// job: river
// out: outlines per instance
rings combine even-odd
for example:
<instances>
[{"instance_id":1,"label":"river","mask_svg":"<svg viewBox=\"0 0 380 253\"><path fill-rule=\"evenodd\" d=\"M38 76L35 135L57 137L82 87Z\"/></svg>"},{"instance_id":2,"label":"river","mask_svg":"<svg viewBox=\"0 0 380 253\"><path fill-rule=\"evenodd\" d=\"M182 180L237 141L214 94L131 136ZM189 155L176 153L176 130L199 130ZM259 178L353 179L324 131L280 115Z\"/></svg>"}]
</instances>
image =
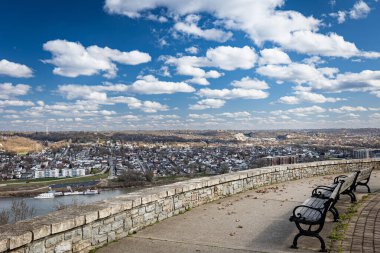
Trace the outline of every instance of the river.
<instances>
[{"instance_id":1,"label":"river","mask_svg":"<svg viewBox=\"0 0 380 253\"><path fill-rule=\"evenodd\" d=\"M92 195L77 195L56 197L53 199L36 199L32 197L14 197L0 198L0 211L10 209L12 205L12 200L25 200L26 204L30 207L34 209L33 217L46 214L51 212L57 210L57 206L64 205L69 205L74 203L81 204L86 204L91 203L102 200L111 198L115 196L127 193L127 190L117 189L115 190L105 190L100 192L100 194Z\"/></svg>"}]
</instances>

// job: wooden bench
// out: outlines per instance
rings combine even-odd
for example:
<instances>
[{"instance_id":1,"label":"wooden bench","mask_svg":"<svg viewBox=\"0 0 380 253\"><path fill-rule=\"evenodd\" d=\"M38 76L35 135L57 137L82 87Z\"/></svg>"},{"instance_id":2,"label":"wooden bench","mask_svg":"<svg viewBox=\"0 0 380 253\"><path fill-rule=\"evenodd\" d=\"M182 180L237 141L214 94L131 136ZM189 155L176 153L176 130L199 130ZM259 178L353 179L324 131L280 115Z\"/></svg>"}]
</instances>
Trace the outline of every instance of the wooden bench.
<instances>
[{"instance_id":1,"label":"wooden bench","mask_svg":"<svg viewBox=\"0 0 380 253\"><path fill-rule=\"evenodd\" d=\"M341 188L345 181L339 181L335 186L333 190L328 198L324 198L312 197L304 201L303 204L298 206L294 208L292 216L290 217L290 221L295 222L297 229L298 227L299 233L295 237L293 241L292 248L297 248L297 244L298 240L301 236L305 236L314 237L318 238L321 244L321 252L326 252L326 247L325 243L323 239L319 234L322 230L325 223L326 216L328 211L334 206L338 199L341 192Z\"/></svg>"},{"instance_id":2,"label":"wooden bench","mask_svg":"<svg viewBox=\"0 0 380 253\"><path fill-rule=\"evenodd\" d=\"M354 190L356 191L357 186L366 186L369 194L371 192L370 187L368 185L369 179L370 181L371 174L373 170L373 166L372 168L369 168L361 170L359 175L356 181L355 189Z\"/></svg>"},{"instance_id":3,"label":"wooden bench","mask_svg":"<svg viewBox=\"0 0 380 253\"><path fill-rule=\"evenodd\" d=\"M357 182L358 176L361 172L359 171L352 173L348 175L341 175L334 178L334 181L332 185L328 186L317 186L312 192L312 197L323 198L321 199L326 199L330 198L331 195L335 188L338 183L342 180L344 181L341 187L340 193L339 194L338 199L340 198L340 194L342 194L350 196L351 200L351 202L356 202L356 197L354 193ZM339 218L339 213L335 206L336 202L330 209L334 216L334 221L337 221Z\"/></svg>"}]
</instances>

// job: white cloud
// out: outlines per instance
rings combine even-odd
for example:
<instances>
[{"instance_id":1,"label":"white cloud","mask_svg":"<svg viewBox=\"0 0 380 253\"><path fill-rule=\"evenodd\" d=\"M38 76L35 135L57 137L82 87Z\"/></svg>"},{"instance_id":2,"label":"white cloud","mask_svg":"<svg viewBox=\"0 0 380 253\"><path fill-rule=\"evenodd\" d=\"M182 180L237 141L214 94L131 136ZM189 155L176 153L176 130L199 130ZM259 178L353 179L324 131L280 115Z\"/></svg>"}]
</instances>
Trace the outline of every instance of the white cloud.
<instances>
[{"instance_id":1,"label":"white cloud","mask_svg":"<svg viewBox=\"0 0 380 253\"><path fill-rule=\"evenodd\" d=\"M323 113L327 110L319 106L312 106L310 107L302 107L285 110L282 110L272 111L271 114L276 115L284 115L282 114L291 115L295 115L300 117L304 117L310 115L318 114L319 113Z\"/></svg>"},{"instance_id":2,"label":"white cloud","mask_svg":"<svg viewBox=\"0 0 380 253\"><path fill-rule=\"evenodd\" d=\"M214 116L210 114L189 114L189 118L196 119L210 119L214 118Z\"/></svg>"},{"instance_id":3,"label":"white cloud","mask_svg":"<svg viewBox=\"0 0 380 253\"><path fill-rule=\"evenodd\" d=\"M298 104L300 103L300 99L298 97L292 96L284 96L280 98L279 101L280 103L291 104Z\"/></svg>"},{"instance_id":4,"label":"white cloud","mask_svg":"<svg viewBox=\"0 0 380 253\"><path fill-rule=\"evenodd\" d=\"M17 106L33 106L34 104L34 103L30 101L14 100L0 100L0 107Z\"/></svg>"},{"instance_id":5,"label":"white cloud","mask_svg":"<svg viewBox=\"0 0 380 253\"><path fill-rule=\"evenodd\" d=\"M171 94L179 92L190 93L195 91L195 89L186 83L182 82L167 82L158 80L158 79L151 75L147 75L147 76L140 77L140 80L135 81L129 88L129 90L136 93L147 94Z\"/></svg>"},{"instance_id":6,"label":"white cloud","mask_svg":"<svg viewBox=\"0 0 380 253\"><path fill-rule=\"evenodd\" d=\"M127 85L123 84L100 85L93 85L95 86L87 85L67 84L65 85L59 85L58 92L64 96L68 99L82 99L99 101L103 101L107 100L107 92L123 92L127 91L129 87Z\"/></svg>"},{"instance_id":7,"label":"white cloud","mask_svg":"<svg viewBox=\"0 0 380 253\"><path fill-rule=\"evenodd\" d=\"M248 112L246 111L243 111L239 112L226 112L218 115L223 116L229 118L236 118L234 119L246 118L252 115Z\"/></svg>"},{"instance_id":8,"label":"white cloud","mask_svg":"<svg viewBox=\"0 0 380 253\"><path fill-rule=\"evenodd\" d=\"M160 104L162 103L151 101L144 101L140 109L145 112L148 113L155 113L159 111L167 111L169 109L168 106L164 105Z\"/></svg>"},{"instance_id":9,"label":"white cloud","mask_svg":"<svg viewBox=\"0 0 380 253\"><path fill-rule=\"evenodd\" d=\"M8 99L28 94L29 91L31 87L29 85L21 84L14 85L11 83L1 83L0 86L0 99Z\"/></svg>"},{"instance_id":10,"label":"white cloud","mask_svg":"<svg viewBox=\"0 0 380 253\"><path fill-rule=\"evenodd\" d=\"M287 104L298 104L302 102L319 103L324 103L328 102L335 103L335 102L345 100L340 98L326 97L324 95L308 91L309 90L302 90L301 86L297 86L295 91L294 94L296 96L286 96L279 98L279 102Z\"/></svg>"},{"instance_id":11,"label":"white cloud","mask_svg":"<svg viewBox=\"0 0 380 253\"><path fill-rule=\"evenodd\" d=\"M187 48L184 50L188 53L193 54L197 54L199 52L199 48L194 46Z\"/></svg>"},{"instance_id":12,"label":"white cloud","mask_svg":"<svg viewBox=\"0 0 380 253\"><path fill-rule=\"evenodd\" d=\"M293 32L291 38L281 43L288 49L294 50L300 53L316 55L349 58L355 56L360 56L361 52L358 49L354 43L349 42L345 41L343 37L335 33L331 33L326 35L321 34L310 31L297 31Z\"/></svg>"},{"instance_id":13,"label":"white cloud","mask_svg":"<svg viewBox=\"0 0 380 253\"><path fill-rule=\"evenodd\" d=\"M248 77L244 77L240 80L236 80L231 83L232 85L233 86L237 88L250 89L255 89L260 90L267 89L269 88L268 84L264 81L256 79L257 78L251 79L251 78L247 76Z\"/></svg>"},{"instance_id":14,"label":"white cloud","mask_svg":"<svg viewBox=\"0 0 380 253\"><path fill-rule=\"evenodd\" d=\"M59 75L70 77L76 77L80 75L84 75L89 76L103 72L105 77L112 78L116 76L118 68L114 62L127 65L135 65L148 62L151 60L150 55L136 50L129 52L124 52L106 47L102 48L95 45L86 48L78 42L71 42L64 40L54 40L46 42L43 46L43 49L52 53L52 59L44 60L44 62L52 64L55 66L53 73Z\"/></svg>"},{"instance_id":15,"label":"white cloud","mask_svg":"<svg viewBox=\"0 0 380 253\"><path fill-rule=\"evenodd\" d=\"M106 92L124 92L128 90L132 89L133 86L129 86L124 84L113 84L92 86L88 85L82 85L71 84L67 85L59 85L58 92L70 100L75 99L82 99L86 101L95 105L104 104L108 105L119 104L126 104L131 109L138 109L145 112L151 113L159 111L165 111L169 109L168 105L163 105L157 102L151 101L142 101L136 98L132 97L119 96L113 97L109 97ZM173 87L169 87L169 89L161 87L161 90L156 88L150 92L155 92L151 94L160 94L164 93L173 92ZM142 85L134 87L135 91L143 92ZM150 86L149 82L147 85ZM149 79L152 81L154 79Z\"/></svg>"},{"instance_id":16,"label":"white cloud","mask_svg":"<svg viewBox=\"0 0 380 253\"><path fill-rule=\"evenodd\" d=\"M354 44L346 41L340 36L332 33L326 35L317 32L324 22L311 16L307 17L299 12L290 10L281 10L285 2L284 0L248 0L220 1L216 4L214 0L190 0L185 2L174 0L143 0L139 1L117 0L106 0L105 5L105 9L108 13L115 14L125 15L131 18L138 18L143 16L150 11L159 7L164 7L168 9L168 16L178 16L182 17L189 14L206 13L213 15L217 20L217 24L222 24L226 29L242 31L246 33L252 40L256 44L260 46L267 41L272 42L284 48L302 53L329 56L343 57L348 58L354 56L358 56L365 57ZM367 12L362 0L358 2L357 7L353 7L353 16L358 17Z\"/></svg>"},{"instance_id":17,"label":"white cloud","mask_svg":"<svg viewBox=\"0 0 380 253\"><path fill-rule=\"evenodd\" d=\"M287 81L299 84L308 84L311 88L334 92L349 91L358 91L369 92L376 94L380 89L380 71L364 70L358 73L353 73L349 72L343 73L339 73L339 70L335 68L318 68L314 65L310 65L297 63L292 63L288 65L270 65L262 66L257 69L258 73L267 77L273 78L281 82Z\"/></svg>"},{"instance_id":18,"label":"white cloud","mask_svg":"<svg viewBox=\"0 0 380 253\"><path fill-rule=\"evenodd\" d=\"M368 109L362 106L352 107L354 106L341 106L343 107L337 108L329 109L330 112L341 113L360 112L368 111Z\"/></svg>"},{"instance_id":19,"label":"white cloud","mask_svg":"<svg viewBox=\"0 0 380 253\"><path fill-rule=\"evenodd\" d=\"M338 23L341 24L345 22L346 20L347 13L344 11L339 11L336 13L330 13L329 15L332 17L337 18Z\"/></svg>"},{"instance_id":20,"label":"white cloud","mask_svg":"<svg viewBox=\"0 0 380 253\"><path fill-rule=\"evenodd\" d=\"M341 10L335 13L328 14L332 17L337 18L338 23L341 24L345 22L348 17L352 19L362 19L367 17L371 10L371 8L362 0L358 0L354 5L351 10L347 11L345 11Z\"/></svg>"},{"instance_id":21,"label":"white cloud","mask_svg":"<svg viewBox=\"0 0 380 253\"><path fill-rule=\"evenodd\" d=\"M278 48L267 48L269 49L264 49L260 51L261 58L260 56L259 63L260 65L273 64L289 64L292 62L288 55L280 49Z\"/></svg>"},{"instance_id":22,"label":"white cloud","mask_svg":"<svg viewBox=\"0 0 380 253\"><path fill-rule=\"evenodd\" d=\"M360 0L356 2L353 7L350 11L349 14L350 18L355 19L359 19L367 17L367 16L371 10L370 8L364 1Z\"/></svg>"},{"instance_id":23,"label":"white cloud","mask_svg":"<svg viewBox=\"0 0 380 253\"><path fill-rule=\"evenodd\" d=\"M198 16L196 15L188 15L185 20L185 22L178 22L174 25L174 29L177 31L190 35L208 40L220 42L225 42L231 38L233 34L230 32L226 32L219 29L212 28L210 29L203 29L198 26L198 22L200 18L195 18L191 16Z\"/></svg>"},{"instance_id":24,"label":"white cloud","mask_svg":"<svg viewBox=\"0 0 380 253\"><path fill-rule=\"evenodd\" d=\"M216 48L207 50L206 57L210 60L211 65L222 69L230 71L238 69L249 69L253 68L255 63L257 60L257 56L253 48L246 46L241 48L237 47L225 46L221 46Z\"/></svg>"},{"instance_id":25,"label":"white cloud","mask_svg":"<svg viewBox=\"0 0 380 253\"><path fill-rule=\"evenodd\" d=\"M253 89L243 89L239 88L229 89L211 89L205 88L207 89L200 89L198 93L199 96L204 97L210 98L225 99L235 99L239 98L246 99L263 99L268 97L269 93L265 92L265 91Z\"/></svg>"},{"instance_id":26,"label":"white cloud","mask_svg":"<svg viewBox=\"0 0 380 253\"><path fill-rule=\"evenodd\" d=\"M25 65L12 62L9 61L5 59L1 59L3 60L0 60L0 75L4 75L19 78L24 78L31 77L33 76L33 72L32 69Z\"/></svg>"},{"instance_id":27,"label":"white cloud","mask_svg":"<svg viewBox=\"0 0 380 253\"><path fill-rule=\"evenodd\" d=\"M194 110L201 110L213 108L213 109L218 108L220 108L224 106L225 102L224 100L218 99L204 99L199 101L195 104L193 105L190 105L189 109Z\"/></svg>"},{"instance_id":28,"label":"white cloud","mask_svg":"<svg viewBox=\"0 0 380 253\"><path fill-rule=\"evenodd\" d=\"M187 81L189 82L204 85L209 85L207 78L219 78L224 74L214 70L206 71L201 68L212 67L230 71L238 69L249 69L253 67L257 59L257 55L253 49L247 46L241 47L219 46L219 47L208 49L206 53L206 57L186 56L177 58L169 56L170 57L162 57L166 64L175 66L177 74L181 75L192 76L193 78Z\"/></svg>"}]
</instances>

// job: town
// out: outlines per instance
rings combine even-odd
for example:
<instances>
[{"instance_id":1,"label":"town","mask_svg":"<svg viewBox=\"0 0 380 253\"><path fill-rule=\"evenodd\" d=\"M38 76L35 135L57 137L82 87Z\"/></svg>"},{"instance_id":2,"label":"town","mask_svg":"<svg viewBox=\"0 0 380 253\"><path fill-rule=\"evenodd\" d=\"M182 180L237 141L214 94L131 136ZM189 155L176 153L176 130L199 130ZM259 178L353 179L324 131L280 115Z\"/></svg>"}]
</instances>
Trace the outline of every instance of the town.
<instances>
[{"instance_id":1,"label":"town","mask_svg":"<svg viewBox=\"0 0 380 253\"><path fill-rule=\"evenodd\" d=\"M78 139L79 134L75 133L25 134L21 137L16 134L5 133L1 134L0 151L0 180L27 180L31 179L81 177L92 175L106 174L109 179L114 179L120 176L126 171L134 171L144 174L150 172L156 177L177 176L212 175L266 166L335 159L343 159L380 157L379 136L377 132L365 131L360 133L347 131L333 131L328 132L320 130L319 132L311 131L293 131L285 133L277 131L269 132L240 132L218 131L206 133L202 132L165 132L136 135L115 133L111 135L95 133L88 136L84 139ZM16 138L28 140L33 142L32 149L28 152L20 154L6 150L6 143ZM39 150L33 150L37 145L41 145ZM188 139L182 139L186 135ZM55 146L51 143L60 144ZM354 143L353 147L348 145Z\"/></svg>"}]
</instances>

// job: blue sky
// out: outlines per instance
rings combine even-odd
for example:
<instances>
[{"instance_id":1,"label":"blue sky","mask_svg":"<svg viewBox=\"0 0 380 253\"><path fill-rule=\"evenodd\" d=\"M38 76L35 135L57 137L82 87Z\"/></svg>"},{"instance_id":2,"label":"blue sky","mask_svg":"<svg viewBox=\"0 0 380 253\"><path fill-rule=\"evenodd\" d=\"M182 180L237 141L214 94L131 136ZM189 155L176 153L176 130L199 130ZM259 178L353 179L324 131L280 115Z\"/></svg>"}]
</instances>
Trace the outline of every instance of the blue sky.
<instances>
[{"instance_id":1,"label":"blue sky","mask_svg":"<svg viewBox=\"0 0 380 253\"><path fill-rule=\"evenodd\" d=\"M373 0L318 0L314 1L278 0L240 0L228 1L206 0L144 0L60 1L40 0L36 1L4 0L0 5L0 130L44 131L47 127L51 130L137 130L164 129L278 129L309 128L378 127L380 122L380 35L378 31L380 2Z\"/></svg>"}]
</instances>

